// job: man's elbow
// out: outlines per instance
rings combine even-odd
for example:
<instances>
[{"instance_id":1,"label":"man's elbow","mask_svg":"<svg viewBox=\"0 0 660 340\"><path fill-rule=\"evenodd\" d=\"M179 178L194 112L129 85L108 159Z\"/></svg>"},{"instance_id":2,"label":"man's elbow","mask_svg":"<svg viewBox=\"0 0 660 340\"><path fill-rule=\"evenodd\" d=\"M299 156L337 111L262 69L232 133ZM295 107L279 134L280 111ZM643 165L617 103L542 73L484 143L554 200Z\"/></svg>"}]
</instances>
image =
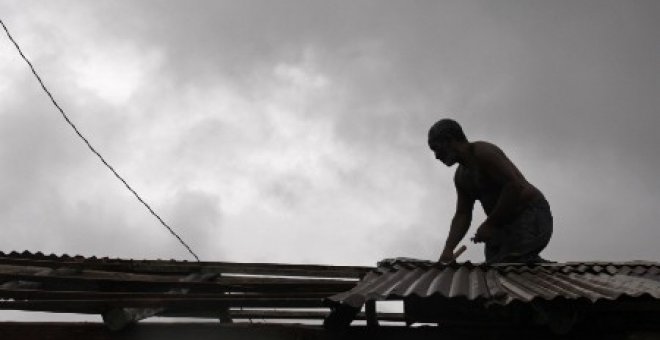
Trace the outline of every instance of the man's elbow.
<instances>
[{"instance_id":1,"label":"man's elbow","mask_svg":"<svg viewBox=\"0 0 660 340\"><path fill-rule=\"evenodd\" d=\"M471 212L461 211L457 211L454 216L452 220L454 225L455 224L468 225L471 223L472 216Z\"/></svg>"}]
</instances>

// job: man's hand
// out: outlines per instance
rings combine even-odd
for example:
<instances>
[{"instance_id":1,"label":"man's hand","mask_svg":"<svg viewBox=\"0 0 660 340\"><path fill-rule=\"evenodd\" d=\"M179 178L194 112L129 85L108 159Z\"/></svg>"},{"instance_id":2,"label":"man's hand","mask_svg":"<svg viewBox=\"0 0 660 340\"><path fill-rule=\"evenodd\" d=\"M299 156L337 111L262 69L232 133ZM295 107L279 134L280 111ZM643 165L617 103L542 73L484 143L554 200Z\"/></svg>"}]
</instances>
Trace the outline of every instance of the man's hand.
<instances>
[{"instance_id":1,"label":"man's hand","mask_svg":"<svg viewBox=\"0 0 660 340\"><path fill-rule=\"evenodd\" d=\"M472 240L475 243L485 242L489 240L493 237L495 231L493 226L488 223L485 222L481 224Z\"/></svg>"},{"instance_id":2,"label":"man's hand","mask_svg":"<svg viewBox=\"0 0 660 340\"><path fill-rule=\"evenodd\" d=\"M450 263L454 261L454 255L452 251L450 250L451 251L444 250L446 251L443 251L438 261L439 262L445 264Z\"/></svg>"},{"instance_id":3,"label":"man's hand","mask_svg":"<svg viewBox=\"0 0 660 340\"><path fill-rule=\"evenodd\" d=\"M449 264L456 261L456 259L468 248L464 245L463 245L457 249L456 252L448 251L446 248L443 252L438 262L442 264Z\"/></svg>"}]
</instances>

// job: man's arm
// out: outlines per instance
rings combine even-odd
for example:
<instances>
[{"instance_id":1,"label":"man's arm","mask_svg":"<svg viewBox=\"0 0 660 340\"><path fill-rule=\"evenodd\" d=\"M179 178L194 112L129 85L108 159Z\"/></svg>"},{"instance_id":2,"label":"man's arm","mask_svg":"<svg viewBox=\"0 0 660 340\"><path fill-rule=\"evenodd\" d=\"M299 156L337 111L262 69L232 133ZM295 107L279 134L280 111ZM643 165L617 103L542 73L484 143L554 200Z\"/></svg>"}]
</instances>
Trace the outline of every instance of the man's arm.
<instances>
[{"instance_id":1,"label":"man's arm","mask_svg":"<svg viewBox=\"0 0 660 340\"><path fill-rule=\"evenodd\" d=\"M474 203L475 202L474 198L463 189L461 185L461 181L458 171L454 179L457 193L457 202L456 211L451 223L449 232L444 249L440 257L439 262L450 262L453 258L453 252L456 247L464 237L468 230L471 222Z\"/></svg>"}]
</instances>

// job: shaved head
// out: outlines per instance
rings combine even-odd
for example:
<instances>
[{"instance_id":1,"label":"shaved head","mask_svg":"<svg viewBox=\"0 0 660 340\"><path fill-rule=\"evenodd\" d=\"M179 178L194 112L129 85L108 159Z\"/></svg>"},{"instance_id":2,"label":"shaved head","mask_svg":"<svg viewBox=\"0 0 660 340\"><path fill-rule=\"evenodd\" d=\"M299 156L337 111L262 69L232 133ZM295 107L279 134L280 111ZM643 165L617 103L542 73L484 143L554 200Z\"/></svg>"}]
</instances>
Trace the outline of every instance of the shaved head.
<instances>
[{"instance_id":1,"label":"shaved head","mask_svg":"<svg viewBox=\"0 0 660 340\"><path fill-rule=\"evenodd\" d=\"M455 140L464 142L468 141L460 125L454 120L446 118L438 121L430 128L428 135L428 140L429 144L432 142L440 140Z\"/></svg>"}]
</instances>

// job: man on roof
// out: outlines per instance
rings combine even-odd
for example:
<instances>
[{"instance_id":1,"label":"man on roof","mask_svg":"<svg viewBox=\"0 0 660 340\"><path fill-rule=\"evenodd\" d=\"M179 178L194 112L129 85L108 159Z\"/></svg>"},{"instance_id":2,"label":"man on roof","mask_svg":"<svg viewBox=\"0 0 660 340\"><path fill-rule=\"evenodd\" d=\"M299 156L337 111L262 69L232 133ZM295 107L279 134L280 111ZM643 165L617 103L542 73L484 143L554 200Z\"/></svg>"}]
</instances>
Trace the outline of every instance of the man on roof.
<instances>
[{"instance_id":1,"label":"man on roof","mask_svg":"<svg viewBox=\"0 0 660 340\"><path fill-rule=\"evenodd\" d=\"M547 262L538 255L547 245L552 234L552 217L549 205L543 194L527 180L500 148L490 143L482 141L468 141L461 127L455 120L443 119L434 124L429 131L428 143L436 158L449 167L459 163L454 178L457 195L456 211L451 223L450 230L443 250L438 262L452 262L454 250L466 234L471 223L474 203L479 200L487 217L478 228L472 240L476 243L484 242L486 263L526 263Z\"/></svg>"}]
</instances>

